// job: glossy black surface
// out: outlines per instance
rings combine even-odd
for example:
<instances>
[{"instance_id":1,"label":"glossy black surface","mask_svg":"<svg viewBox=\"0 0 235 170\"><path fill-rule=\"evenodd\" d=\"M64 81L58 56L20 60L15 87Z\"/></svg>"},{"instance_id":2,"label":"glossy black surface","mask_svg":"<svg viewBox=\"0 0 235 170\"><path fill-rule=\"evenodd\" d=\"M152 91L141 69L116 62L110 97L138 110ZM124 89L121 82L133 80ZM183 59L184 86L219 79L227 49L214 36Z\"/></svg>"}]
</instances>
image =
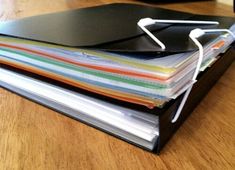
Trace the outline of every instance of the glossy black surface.
<instances>
[{"instance_id":1,"label":"glossy black surface","mask_svg":"<svg viewBox=\"0 0 235 170\"><path fill-rule=\"evenodd\" d=\"M26 18L13 21L9 21L0 23L0 34L10 36L37 41L74 47L81 47L97 49L120 52L146 52L150 53L161 52L165 52L169 53L176 52L183 52L197 49L189 39L188 36L189 32L193 29L202 26L196 25L190 27L187 25L180 25L158 24L151 26L150 30L163 42L164 42L167 48L164 51L143 32L137 25L138 20L142 18L149 17L159 19L184 19L207 20L219 20L221 28L229 28L234 22L234 18L218 17L210 17L190 14L163 9L144 6L131 4L111 4L100 6L87 8L68 11L31 17ZM201 42L206 43L211 40L215 36L205 36ZM210 25L205 28L213 28L215 27Z\"/></svg>"}]
</instances>

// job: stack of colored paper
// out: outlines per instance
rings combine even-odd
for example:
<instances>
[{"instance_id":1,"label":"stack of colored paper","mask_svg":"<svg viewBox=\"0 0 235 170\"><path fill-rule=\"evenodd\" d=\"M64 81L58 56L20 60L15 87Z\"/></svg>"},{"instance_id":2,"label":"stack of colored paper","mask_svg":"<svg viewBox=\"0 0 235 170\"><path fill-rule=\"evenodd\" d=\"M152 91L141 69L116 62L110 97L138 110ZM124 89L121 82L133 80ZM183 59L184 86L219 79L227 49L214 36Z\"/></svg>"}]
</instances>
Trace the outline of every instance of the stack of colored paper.
<instances>
[{"instance_id":1,"label":"stack of colored paper","mask_svg":"<svg viewBox=\"0 0 235 170\"><path fill-rule=\"evenodd\" d=\"M169 100L177 97L181 94L194 83L191 79L195 69L198 58L198 52L191 52L174 54L162 57L158 55L130 54L113 53L84 49L71 48L43 43L7 37L2 36L0 39L0 59L1 63L21 69L69 84L92 92L128 102L146 106L149 108L161 107ZM213 41L205 46L204 55L203 70L216 60L217 55L231 44L233 40L229 35L223 35ZM222 48L215 48L222 43Z\"/></svg>"}]
</instances>

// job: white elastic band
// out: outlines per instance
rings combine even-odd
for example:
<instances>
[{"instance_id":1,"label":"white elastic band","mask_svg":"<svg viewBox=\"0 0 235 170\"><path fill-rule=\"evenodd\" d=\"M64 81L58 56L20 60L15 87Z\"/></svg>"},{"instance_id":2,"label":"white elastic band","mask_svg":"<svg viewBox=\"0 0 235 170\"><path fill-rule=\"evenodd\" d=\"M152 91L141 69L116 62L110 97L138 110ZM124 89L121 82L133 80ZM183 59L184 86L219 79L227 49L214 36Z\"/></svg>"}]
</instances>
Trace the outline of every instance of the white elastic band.
<instances>
[{"instance_id":1,"label":"white elastic band","mask_svg":"<svg viewBox=\"0 0 235 170\"><path fill-rule=\"evenodd\" d=\"M209 25L209 24L213 25L217 25L220 23L216 21L203 21L187 20L167 20L155 19L155 21L154 19L155 23L160 23L175 24L197 24L201 25L204 24Z\"/></svg>"},{"instance_id":2,"label":"white elastic band","mask_svg":"<svg viewBox=\"0 0 235 170\"><path fill-rule=\"evenodd\" d=\"M139 25L140 28L154 40L164 51L166 47L158 38L156 38L145 26Z\"/></svg>"},{"instance_id":3,"label":"white elastic band","mask_svg":"<svg viewBox=\"0 0 235 170\"><path fill-rule=\"evenodd\" d=\"M199 49L199 56L196 68L192 79L196 81L197 76L200 70L201 65L203 60L203 47L199 41L194 37L189 35L189 36L198 47ZM191 86L187 89L181 102L174 117L171 122L174 123L176 122L179 117L184 106L190 93L193 86L193 85Z\"/></svg>"},{"instance_id":4,"label":"white elastic band","mask_svg":"<svg viewBox=\"0 0 235 170\"><path fill-rule=\"evenodd\" d=\"M193 30L192 30L189 35L189 36L195 44L196 45L198 46L199 52L199 56L197 65L192 79L196 81L197 75L199 74L201 65L203 60L203 48L202 44L196 39L202 36L206 33L215 32L226 32L230 34L235 40L235 34L229 30L227 29L205 29L203 30L198 28ZM180 104L174 117L171 122L174 123L176 122L180 115L185 104L193 86L193 85L189 87L184 95L182 100Z\"/></svg>"},{"instance_id":5,"label":"white elastic band","mask_svg":"<svg viewBox=\"0 0 235 170\"><path fill-rule=\"evenodd\" d=\"M202 21L186 20L165 20L157 19L147 18L143 18L139 20L137 24L140 28L156 42L164 51L166 48L166 47L163 42L162 42L146 28L146 26L151 25L158 23L175 24L196 24L205 25L203 24L211 25L209 24L217 25L220 23L216 21Z\"/></svg>"},{"instance_id":6,"label":"white elastic band","mask_svg":"<svg viewBox=\"0 0 235 170\"><path fill-rule=\"evenodd\" d=\"M146 26L151 25L158 23L175 24L195 24L206 25L204 24L211 25L209 24L217 25L220 23L216 21L204 21L184 20L166 20L158 19L146 18L142 18L144 19L140 19L138 23L137 23L140 28L148 35L164 50L165 50L166 46L154 35L146 28ZM235 41L235 34L231 31L227 29L205 29L203 30L198 28L193 30L192 30L189 35L189 36L192 40L198 47L199 51L199 56L197 64L192 80L195 81L196 81L197 75L199 74L201 65L203 60L203 47L199 41L196 39L202 36L206 33L219 32L226 32L230 34L233 38ZM176 122L179 117L184 106L190 93L193 86L193 85L187 89L179 106L176 113L173 118L171 122L174 123Z\"/></svg>"}]
</instances>

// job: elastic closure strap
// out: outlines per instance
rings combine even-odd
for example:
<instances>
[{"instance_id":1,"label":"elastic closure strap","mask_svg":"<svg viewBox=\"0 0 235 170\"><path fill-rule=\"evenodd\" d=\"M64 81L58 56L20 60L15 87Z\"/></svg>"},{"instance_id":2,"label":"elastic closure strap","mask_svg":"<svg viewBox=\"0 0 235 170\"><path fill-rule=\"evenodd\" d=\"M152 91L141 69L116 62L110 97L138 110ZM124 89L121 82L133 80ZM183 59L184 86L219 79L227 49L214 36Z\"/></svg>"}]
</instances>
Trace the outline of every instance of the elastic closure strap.
<instances>
[{"instance_id":1,"label":"elastic closure strap","mask_svg":"<svg viewBox=\"0 0 235 170\"><path fill-rule=\"evenodd\" d=\"M169 20L157 19L147 18L143 18L139 20L137 24L142 30L158 44L162 49L163 50L167 49L166 48L165 44L162 42L145 27L147 26L159 23L172 24L192 24L209 25L217 25L220 23L216 21L203 21L187 20Z\"/></svg>"},{"instance_id":2,"label":"elastic closure strap","mask_svg":"<svg viewBox=\"0 0 235 170\"><path fill-rule=\"evenodd\" d=\"M229 30L227 29L205 29L203 30L198 28L193 30L192 30L189 35L190 38L197 46L199 50L199 55L197 64L192 80L196 81L198 75L200 71L201 66L203 59L203 47L201 43L196 39L202 36L206 33L219 32L226 32L230 34L233 38L235 41L235 34ZM174 123L177 121L182 111L190 93L193 86L193 85L187 89L181 102L178 108L176 113L171 122Z\"/></svg>"},{"instance_id":3,"label":"elastic closure strap","mask_svg":"<svg viewBox=\"0 0 235 170\"><path fill-rule=\"evenodd\" d=\"M209 24L217 25L220 23L216 21L204 21L184 20L164 20L148 18L142 18L144 19L140 19L138 23L137 23L140 28L150 37L165 51L166 47L164 43L162 42L145 27L147 26L159 23L174 24L195 24L206 25L204 24L211 25ZM197 77L200 71L201 66L203 61L203 48L202 44L198 41L198 38L202 36L206 33L226 32L230 34L233 38L235 41L235 34L231 31L227 29L203 29L197 28L193 30L192 30L189 35L190 38L198 48L199 50L199 55L197 65L194 74L191 81L195 82L197 81ZM182 111L190 93L192 89L193 85L192 85L190 86L189 86L185 93L181 102L174 116L170 122L175 123L178 119Z\"/></svg>"}]
</instances>

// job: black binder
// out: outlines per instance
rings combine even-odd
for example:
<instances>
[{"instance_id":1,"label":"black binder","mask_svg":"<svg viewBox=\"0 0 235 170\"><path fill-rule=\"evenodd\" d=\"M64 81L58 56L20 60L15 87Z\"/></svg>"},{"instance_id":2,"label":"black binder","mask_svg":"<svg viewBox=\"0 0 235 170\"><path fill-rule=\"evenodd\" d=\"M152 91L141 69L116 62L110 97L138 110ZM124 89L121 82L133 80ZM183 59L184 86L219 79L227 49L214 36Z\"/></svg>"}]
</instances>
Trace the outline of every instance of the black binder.
<instances>
[{"instance_id":1,"label":"black binder","mask_svg":"<svg viewBox=\"0 0 235 170\"><path fill-rule=\"evenodd\" d=\"M188 27L183 26L166 24L154 26L150 28L154 33L166 43L167 49L163 51L146 35L135 25L139 19L146 17L169 19L215 20L221 23L218 27L225 28L229 28L234 22L234 18L197 15L137 5L125 4L111 4L102 6L70 11L27 18L15 21L9 21L0 24L0 34L25 39L73 47L80 47L119 52L145 53L150 56L156 52L160 52L164 54L192 51L198 49L188 40L188 35L190 31L199 26L192 26ZM48 78L5 65L1 64L1 67L22 74L75 91L103 100L107 100L111 103L117 105L135 110L139 110L147 113L154 114L159 116L159 136L154 149L158 154L162 148L206 94L233 61L235 56L234 46L229 48L226 53L222 54L218 61L205 71L200 74L197 82L194 86L185 106L177 122L173 124L171 121L181 101L183 94L176 99L169 102L162 108L149 109L143 106L128 103L89 92ZM49 105L44 101L39 100L21 92L14 88L0 84L3 87L16 93L71 117L77 119L59 108L53 107ZM201 41L205 44L218 35L209 35L204 37ZM172 41L172 36L177 36L178 40L177 42ZM119 137L110 131L105 131L110 134ZM206 26L206 28L213 28L216 26ZM64 26L56 29L61 24ZM130 140L126 142L132 143Z\"/></svg>"},{"instance_id":2,"label":"black binder","mask_svg":"<svg viewBox=\"0 0 235 170\"><path fill-rule=\"evenodd\" d=\"M12 21L2 22L0 25L0 35L10 36L25 39L61 45L73 47L79 47L88 48L118 52L130 52L135 53L139 52L156 54L156 52L169 53L183 52L197 50L197 47L189 40L188 36L191 30L195 28L230 28L235 21L235 18L214 16L197 15L189 13L179 12L170 10L139 5L116 3L117 4L112 4L62 12L30 17ZM166 49L164 51L141 30L137 25L137 23L140 19L147 17L159 19L184 20L214 20L219 22L219 25L188 25L166 24L157 24L150 26L149 30L150 30L166 45ZM213 35L206 35L200 40L203 45L216 37L217 36L212 34Z\"/></svg>"}]
</instances>

